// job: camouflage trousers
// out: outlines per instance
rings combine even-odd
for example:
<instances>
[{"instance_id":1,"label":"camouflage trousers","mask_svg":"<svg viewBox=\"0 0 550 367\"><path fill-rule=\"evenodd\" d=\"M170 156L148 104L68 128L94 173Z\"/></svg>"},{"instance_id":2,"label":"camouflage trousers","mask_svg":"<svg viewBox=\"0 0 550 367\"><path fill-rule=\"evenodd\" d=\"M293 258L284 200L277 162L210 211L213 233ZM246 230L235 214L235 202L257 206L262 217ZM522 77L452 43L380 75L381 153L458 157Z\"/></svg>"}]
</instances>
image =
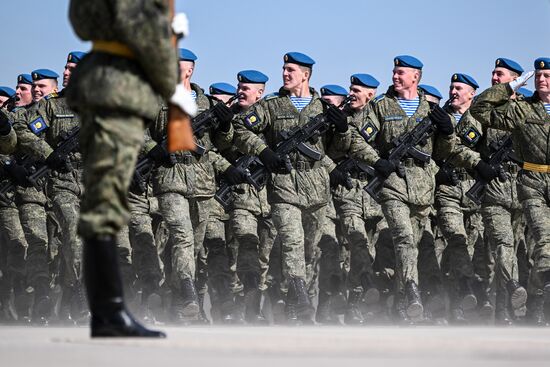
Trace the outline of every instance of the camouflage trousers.
<instances>
[{"instance_id":1,"label":"camouflage trousers","mask_svg":"<svg viewBox=\"0 0 550 367\"><path fill-rule=\"evenodd\" d=\"M281 258L283 283L282 288L286 289L286 282L292 277L305 279L308 289L314 277L315 257L318 250L318 245L322 230L323 223L325 219L326 205L318 207L303 209L291 204L283 203L274 203L272 206L272 218L281 242Z\"/></svg>"},{"instance_id":2,"label":"camouflage trousers","mask_svg":"<svg viewBox=\"0 0 550 367\"><path fill-rule=\"evenodd\" d=\"M418 262L419 244L425 229L430 211L430 206L419 206L408 204L398 200L387 200L381 203L382 209L392 236L396 259L396 292L402 292L407 281L413 281L418 285Z\"/></svg>"},{"instance_id":3,"label":"camouflage trousers","mask_svg":"<svg viewBox=\"0 0 550 367\"><path fill-rule=\"evenodd\" d=\"M0 297L10 293L15 278L25 279L25 260L27 248L27 244L25 238L20 222L18 210L12 203L11 205L0 205L0 270L1 274L0 281Z\"/></svg>"},{"instance_id":4,"label":"camouflage trousers","mask_svg":"<svg viewBox=\"0 0 550 367\"><path fill-rule=\"evenodd\" d=\"M98 112L90 110L80 112L81 123L80 138L80 146L83 162L83 182L85 190L82 196L80 220L78 229L81 236L86 239L95 237L99 235L110 235L115 236L128 221L129 217L128 188L131 181L138 153L142 145L144 123L143 118L115 112Z\"/></svg>"},{"instance_id":5,"label":"camouflage trousers","mask_svg":"<svg viewBox=\"0 0 550 367\"><path fill-rule=\"evenodd\" d=\"M230 213L229 231L232 235L237 249L236 254L236 271L242 282L245 278L249 277L257 281L257 287L262 290L266 289L267 274L269 266L269 256L273 246L276 236L276 231L271 219L262 217L243 209L235 209Z\"/></svg>"},{"instance_id":6,"label":"camouflage trousers","mask_svg":"<svg viewBox=\"0 0 550 367\"><path fill-rule=\"evenodd\" d=\"M531 198L523 201L522 203L527 223L529 223L529 229L534 240L533 256L534 262L534 267L532 273L537 273L550 271L550 228L549 224L550 216L550 207L544 197L539 198L541 199ZM534 278L538 278L536 274Z\"/></svg>"},{"instance_id":7,"label":"camouflage trousers","mask_svg":"<svg viewBox=\"0 0 550 367\"><path fill-rule=\"evenodd\" d=\"M337 292L342 291L345 286L345 275L341 255L341 246L339 241L339 237L337 233L338 223L334 209L330 208L331 204L329 202L329 213L322 227L322 231L318 246L320 250L318 273L319 292L333 294ZM310 290L310 295L315 293Z\"/></svg>"}]
</instances>

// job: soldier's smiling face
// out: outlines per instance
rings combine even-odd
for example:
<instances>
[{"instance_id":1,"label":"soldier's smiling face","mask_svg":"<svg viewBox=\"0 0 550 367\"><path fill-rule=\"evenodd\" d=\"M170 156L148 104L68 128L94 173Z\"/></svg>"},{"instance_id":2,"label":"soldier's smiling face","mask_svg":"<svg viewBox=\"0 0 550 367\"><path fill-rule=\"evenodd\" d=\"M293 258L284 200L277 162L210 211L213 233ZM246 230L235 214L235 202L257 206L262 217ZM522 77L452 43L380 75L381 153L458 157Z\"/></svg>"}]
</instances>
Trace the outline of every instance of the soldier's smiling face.
<instances>
[{"instance_id":1,"label":"soldier's smiling face","mask_svg":"<svg viewBox=\"0 0 550 367\"><path fill-rule=\"evenodd\" d=\"M536 91L540 94L550 94L550 70L537 70L535 74L535 85Z\"/></svg>"},{"instance_id":2,"label":"soldier's smiling face","mask_svg":"<svg viewBox=\"0 0 550 367\"><path fill-rule=\"evenodd\" d=\"M290 90L300 87L303 83L308 81L309 73L303 68L296 64L290 63L285 63L283 66L283 71L282 75L283 79L283 85L285 89Z\"/></svg>"},{"instance_id":3,"label":"soldier's smiling face","mask_svg":"<svg viewBox=\"0 0 550 367\"><path fill-rule=\"evenodd\" d=\"M369 88L356 85L351 85L349 95L353 98L349 105L353 109L359 109L364 107L368 102L368 101L372 99L376 92L376 89Z\"/></svg>"},{"instance_id":4,"label":"soldier's smiling face","mask_svg":"<svg viewBox=\"0 0 550 367\"><path fill-rule=\"evenodd\" d=\"M34 102L38 102L39 100L55 91L57 86L57 82L53 79L43 79L41 80L33 81L32 90L32 98Z\"/></svg>"},{"instance_id":5,"label":"soldier's smiling face","mask_svg":"<svg viewBox=\"0 0 550 367\"><path fill-rule=\"evenodd\" d=\"M417 69L406 67L396 66L393 70L393 74L392 78L393 86L396 92L408 90L417 86L420 80L420 73Z\"/></svg>"},{"instance_id":6,"label":"soldier's smiling face","mask_svg":"<svg viewBox=\"0 0 550 367\"><path fill-rule=\"evenodd\" d=\"M514 73L510 70L506 68L501 67L497 67L492 71L491 84L493 85L505 83L507 83L517 78L518 75Z\"/></svg>"},{"instance_id":7,"label":"soldier's smiling face","mask_svg":"<svg viewBox=\"0 0 550 367\"><path fill-rule=\"evenodd\" d=\"M32 101L31 85L23 83L19 83L16 87L16 101L15 105L18 107L25 106L31 103Z\"/></svg>"},{"instance_id":8,"label":"soldier's smiling face","mask_svg":"<svg viewBox=\"0 0 550 367\"><path fill-rule=\"evenodd\" d=\"M238 102L239 106L245 108L250 106L256 102L262 97L264 90L264 84L252 83L244 83L240 82L238 85L237 92L239 95Z\"/></svg>"}]
</instances>

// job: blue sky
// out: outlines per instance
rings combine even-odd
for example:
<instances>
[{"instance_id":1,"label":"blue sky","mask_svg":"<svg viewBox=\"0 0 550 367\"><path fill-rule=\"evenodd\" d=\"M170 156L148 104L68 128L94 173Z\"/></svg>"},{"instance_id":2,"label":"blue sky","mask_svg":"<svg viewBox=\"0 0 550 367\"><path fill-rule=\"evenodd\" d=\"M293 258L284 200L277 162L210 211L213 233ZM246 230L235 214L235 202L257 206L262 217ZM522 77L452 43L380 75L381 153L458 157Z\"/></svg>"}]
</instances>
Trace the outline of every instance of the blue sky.
<instances>
[{"instance_id":1,"label":"blue sky","mask_svg":"<svg viewBox=\"0 0 550 367\"><path fill-rule=\"evenodd\" d=\"M474 77L483 89L489 86L491 72L495 58L504 57L515 59L526 69L531 69L534 59L540 56L550 56L550 0L467 0L455 1L439 0L393 1L349 0L330 1L254 0L225 1L219 0L176 0L177 11L186 11L190 20L191 35L179 45L191 49L199 56L193 80L206 89L211 83L223 81L235 84L237 71L250 68L260 70L269 76L268 91L276 91L281 83L282 55L288 51L304 52L316 60L311 85L318 89L325 84L339 84L348 88L350 74L364 72L374 75L381 82L380 93L385 91L391 80L392 59L397 54L411 54L422 60L425 66L422 82L436 86L445 96L451 75L455 72L467 73ZM88 50L90 45L79 41L73 32L67 18L68 0L18 0L3 1L0 19L4 33L2 58L0 70L0 85L14 86L17 74L40 68L49 68L61 73L67 52L73 50Z\"/></svg>"}]
</instances>

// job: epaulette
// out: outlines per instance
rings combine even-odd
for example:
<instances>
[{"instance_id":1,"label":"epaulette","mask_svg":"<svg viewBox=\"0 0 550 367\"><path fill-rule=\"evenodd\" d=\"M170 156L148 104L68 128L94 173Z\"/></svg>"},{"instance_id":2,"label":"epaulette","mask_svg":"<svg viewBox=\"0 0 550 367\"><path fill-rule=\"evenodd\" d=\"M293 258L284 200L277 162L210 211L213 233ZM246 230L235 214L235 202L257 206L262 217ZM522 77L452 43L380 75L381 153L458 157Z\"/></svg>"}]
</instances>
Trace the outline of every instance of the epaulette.
<instances>
[{"instance_id":1,"label":"epaulette","mask_svg":"<svg viewBox=\"0 0 550 367\"><path fill-rule=\"evenodd\" d=\"M269 94L264 97L264 100L268 101L269 100L279 97L279 93L278 92L274 92L274 93Z\"/></svg>"},{"instance_id":2,"label":"epaulette","mask_svg":"<svg viewBox=\"0 0 550 367\"><path fill-rule=\"evenodd\" d=\"M53 99L54 98L58 98L59 95L55 92L53 92L44 97L45 100Z\"/></svg>"},{"instance_id":3,"label":"epaulette","mask_svg":"<svg viewBox=\"0 0 550 367\"><path fill-rule=\"evenodd\" d=\"M373 103L377 103L385 98L385 94L382 94L378 96L373 99Z\"/></svg>"}]
</instances>

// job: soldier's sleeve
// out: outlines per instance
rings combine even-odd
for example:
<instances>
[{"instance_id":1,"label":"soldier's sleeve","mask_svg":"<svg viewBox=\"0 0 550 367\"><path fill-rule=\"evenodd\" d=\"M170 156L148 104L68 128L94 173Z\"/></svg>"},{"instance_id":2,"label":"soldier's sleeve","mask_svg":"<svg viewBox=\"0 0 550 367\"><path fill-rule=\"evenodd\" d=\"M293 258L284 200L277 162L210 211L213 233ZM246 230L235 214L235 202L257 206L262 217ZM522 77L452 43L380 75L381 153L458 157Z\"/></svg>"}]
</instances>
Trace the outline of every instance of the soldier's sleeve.
<instances>
[{"instance_id":1,"label":"soldier's sleeve","mask_svg":"<svg viewBox=\"0 0 550 367\"><path fill-rule=\"evenodd\" d=\"M214 139L215 137L214 143L217 148L222 152L227 150L231 148L233 144L234 132L233 124L237 122L232 122L228 131L226 132L218 130L215 132Z\"/></svg>"},{"instance_id":2,"label":"soldier's sleeve","mask_svg":"<svg viewBox=\"0 0 550 367\"><path fill-rule=\"evenodd\" d=\"M456 135L454 133L449 136L443 136L437 133L434 138L434 143L433 152L432 156L434 160L443 160L449 157L453 152L455 148L457 141Z\"/></svg>"},{"instance_id":3,"label":"soldier's sleeve","mask_svg":"<svg viewBox=\"0 0 550 367\"><path fill-rule=\"evenodd\" d=\"M231 165L231 163L225 159L222 155L217 152L213 150L209 150L207 154L209 155L209 159L212 163L216 174L220 174L226 171Z\"/></svg>"},{"instance_id":4,"label":"soldier's sleeve","mask_svg":"<svg viewBox=\"0 0 550 367\"><path fill-rule=\"evenodd\" d=\"M336 164L328 155L325 155L321 160L321 166L325 168L329 173L335 169L337 165Z\"/></svg>"},{"instance_id":5,"label":"soldier's sleeve","mask_svg":"<svg viewBox=\"0 0 550 367\"><path fill-rule=\"evenodd\" d=\"M510 106L511 102L510 98L514 92L508 83L495 85L481 93L474 101L469 110L472 116L484 126L502 130L510 131L515 128L518 121L512 112Z\"/></svg>"},{"instance_id":6,"label":"soldier's sleeve","mask_svg":"<svg viewBox=\"0 0 550 367\"><path fill-rule=\"evenodd\" d=\"M266 107L263 104L263 100L254 106L244 117L237 119L234 125L234 144L238 150L245 154L258 156L268 146L258 134L264 133L270 127L270 117Z\"/></svg>"},{"instance_id":7,"label":"soldier's sleeve","mask_svg":"<svg viewBox=\"0 0 550 367\"><path fill-rule=\"evenodd\" d=\"M128 45L135 52L137 60L155 91L167 100L173 95L178 78L177 67L177 50L172 44L172 37L171 22L169 14L168 0L148 0L144 1L126 0L114 1L114 20L113 25L116 29L114 33L121 37L121 41Z\"/></svg>"},{"instance_id":8,"label":"soldier's sleeve","mask_svg":"<svg viewBox=\"0 0 550 367\"><path fill-rule=\"evenodd\" d=\"M43 139L37 135L42 133L42 128L46 128L49 126L49 122L47 118L47 113L43 107L39 107L38 111L27 111L22 117L14 122L13 127L17 135L17 149L22 151L23 153L28 154L34 159L40 161L45 161L46 159L53 151L52 147Z\"/></svg>"},{"instance_id":9,"label":"soldier's sleeve","mask_svg":"<svg viewBox=\"0 0 550 367\"><path fill-rule=\"evenodd\" d=\"M356 124L351 130L350 146L347 154L351 157L364 162L369 165L373 164L380 158L378 153L373 146L379 131L380 131L380 124L376 114L370 110L362 124Z\"/></svg>"},{"instance_id":10,"label":"soldier's sleeve","mask_svg":"<svg viewBox=\"0 0 550 367\"><path fill-rule=\"evenodd\" d=\"M450 163L458 167L473 170L481 159L479 151L474 150L476 146L483 137L483 130L481 124L472 117L468 110L455 128L455 138L454 147L448 159Z\"/></svg>"}]
</instances>

